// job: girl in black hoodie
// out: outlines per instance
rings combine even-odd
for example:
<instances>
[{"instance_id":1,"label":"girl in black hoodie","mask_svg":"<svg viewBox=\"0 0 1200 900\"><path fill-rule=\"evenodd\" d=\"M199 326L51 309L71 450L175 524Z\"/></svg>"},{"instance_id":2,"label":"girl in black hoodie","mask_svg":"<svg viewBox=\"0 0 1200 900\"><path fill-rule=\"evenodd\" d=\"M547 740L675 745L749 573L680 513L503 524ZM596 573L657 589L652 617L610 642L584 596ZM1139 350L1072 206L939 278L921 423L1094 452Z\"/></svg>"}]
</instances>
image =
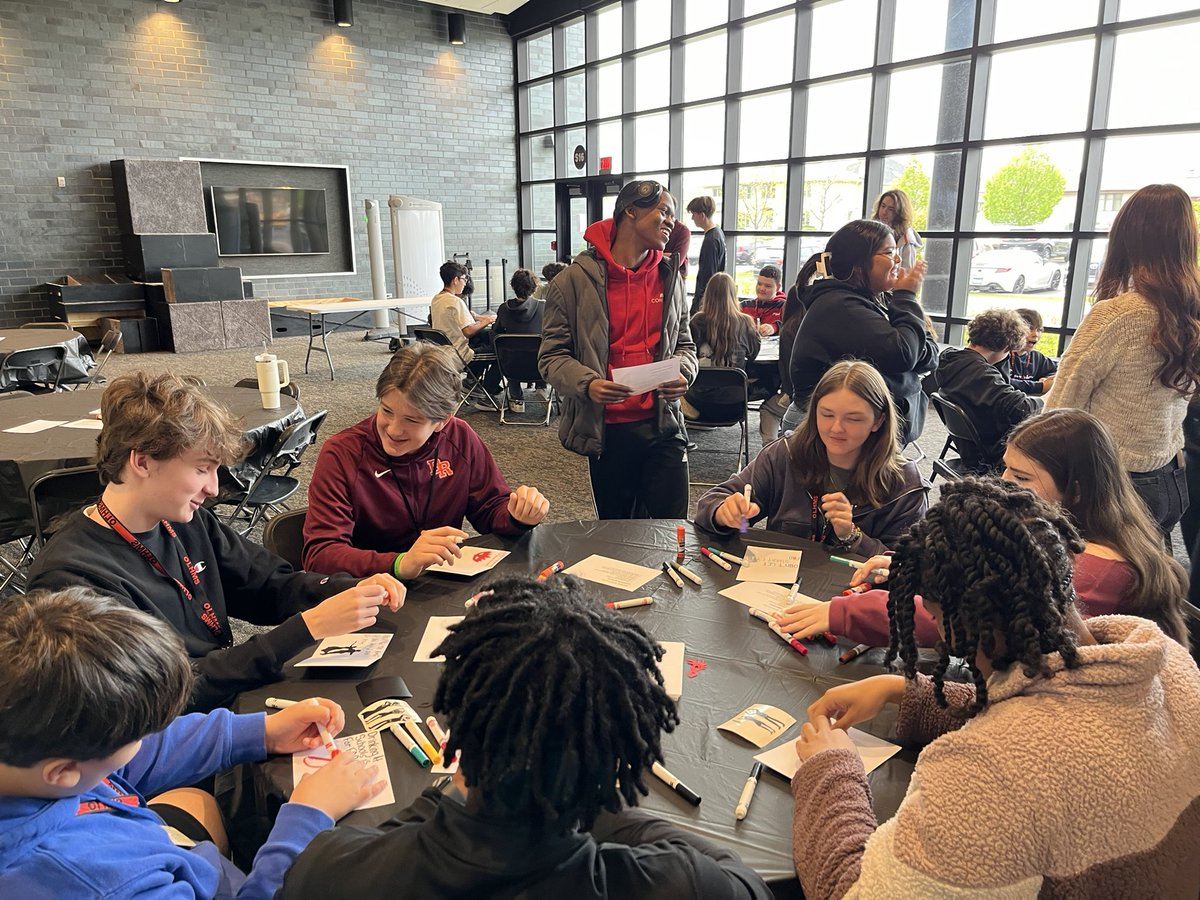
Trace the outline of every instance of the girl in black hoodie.
<instances>
[{"instance_id":1,"label":"girl in black hoodie","mask_svg":"<svg viewBox=\"0 0 1200 900\"><path fill-rule=\"evenodd\" d=\"M533 298L533 294L538 285L538 278L528 269L518 269L513 274L510 284L516 296L506 301L497 311L497 319L493 326L493 334L541 334L544 302ZM514 413L524 413L524 397L521 383L510 380L508 384L509 408ZM536 382L537 389L544 389L544 383Z\"/></svg>"}]
</instances>

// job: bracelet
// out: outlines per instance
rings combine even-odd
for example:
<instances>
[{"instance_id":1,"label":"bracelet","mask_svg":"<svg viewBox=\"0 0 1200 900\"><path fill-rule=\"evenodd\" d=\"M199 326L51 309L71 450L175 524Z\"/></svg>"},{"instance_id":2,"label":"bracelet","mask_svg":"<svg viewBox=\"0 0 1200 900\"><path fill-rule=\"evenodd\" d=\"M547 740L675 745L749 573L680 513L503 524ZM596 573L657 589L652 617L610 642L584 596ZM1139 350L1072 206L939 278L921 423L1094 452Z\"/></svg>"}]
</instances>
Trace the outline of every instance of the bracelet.
<instances>
[{"instance_id":1,"label":"bracelet","mask_svg":"<svg viewBox=\"0 0 1200 900\"><path fill-rule=\"evenodd\" d=\"M394 576L399 579L401 577L400 570L401 563L407 552L400 552L395 558L392 568Z\"/></svg>"},{"instance_id":2,"label":"bracelet","mask_svg":"<svg viewBox=\"0 0 1200 900\"><path fill-rule=\"evenodd\" d=\"M847 538L838 540L839 546L844 549L848 549L860 542L863 536L862 530L856 523Z\"/></svg>"}]
</instances>

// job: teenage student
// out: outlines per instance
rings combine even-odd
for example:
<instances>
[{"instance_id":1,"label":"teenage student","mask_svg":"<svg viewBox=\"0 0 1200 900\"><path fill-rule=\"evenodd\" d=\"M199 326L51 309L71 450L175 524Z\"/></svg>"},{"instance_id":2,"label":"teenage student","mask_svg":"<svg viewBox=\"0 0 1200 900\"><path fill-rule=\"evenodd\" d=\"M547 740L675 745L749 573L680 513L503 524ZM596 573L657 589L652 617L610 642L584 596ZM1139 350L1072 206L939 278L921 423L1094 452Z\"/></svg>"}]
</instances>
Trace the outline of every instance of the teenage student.
<instances>
[{"instance_id":1,"label":"teenage student","mask_svg":"<svg viewBox=\"0 0 1200 900\"><path fill-rule=\"evenodd\" d=\"M494 335L499 336L504 334L541 335L544 303L536 298L537 278L529 269L517 269L509 282L515 294L499 307L493 329ZM510 379L507 385L509 410L516 413L524 413L524 395L521 383ZM536 388L540 389L544 386L539 383Z\"/></svg>"},{"instance_id":2,"label":"teenage student","mask_svg":"<svg viewBox=\"0 0 1200 900\"><path fill-rule=\"evenodd\" d=\"M863 359L873 364L887 382L901 419L899 438L902 447L921 434L926 404L919 376L932 370L937 362L937 346L926 328L923 311L916 299L927 265L921 260L910 269L901 268L895 237L890 226L871 220L856 220L842 227L827 242L825 251L813 255L800 271L797 284L808 285L815 274L823 277L810 285L803 297L806 310L795 339L790 362L793 387L792 403L802 411L816 383L832 364L846 358Z\"/></svg>"},{"instance_id":3,"label":"teenage student","mask_svg":"<svg viewBox=\"0 0 1200 900\"><path fill-rule=\"evenodd\" d=\"M70 516L36 557L28 576L29 588L59 589L72 585L86 585L150 614L181 635L198 673L190 709L207 710L226 703L236 694L279 679L284 663L317 640L360 630L374 624L382 606L394 611L404 602L405 588L390 574L369 574L364 580L294 571L285 561L234 532L202 505L218 492L218 466L233 464L244 455L242 431L230 413L189 380L168 373L152 376L139 372L113 379L101 398L102 429L97 442L97 466L104 491L98 503ZM234 646L229 616L276 628Z\"/></svg>"},{"instance_id":4,"label":"teenage student","mask_svg":"<svg viewBox=\"0 0 1200 900\"><path fill-rule=\"evenodd\" d=\"M726 246L724 233L714 220L716 206L714 197L704 195L693 198L686 207L696 227L702 231L704 235L698 258L698 267L692 304L690 312L694 315L698 312L709 280L714 274L725 271L726 263Z\"/></svg>"},{"instance_id":5,"label":"teenage student","mask_svg":"<svg viewBox=\"0 0 1200 900\"><path fill-rule=\"evenodd\" d=\"M438 269L444 288L432 298L430 309L430 326L444 332L449 338L461 362L459 368L470 367L482 380L485 390L494 396L500 393L501 379L498 367L489 362L474 362L475 350L493 352L492 328L497 316L490 314L473 314L463 297L464 293L469 298L470 275L465 266L454 261L447 261ZM478 407L487 410L494 408L484 401Z\"/></svg>"},{"instance_id":6,"label":"teenage student","mask_svg":"<svg viewBox=\"0 0 1200 900\"><path fill-rule=\"evenodd\" d=\"M1184 568L1163 549L1156 527L1121 466L1117 451L1107 430L1093 415L1079 410L1065 409L1044 412L1021 423L1008 437L1003 478L1030 490L1048 503L1060 506L1072 519L1087 543L1074 560L1073 575L1078 608L1083 617L1111 614L1137 615L1155 622L1169 636L1186 645L1188 636L1181 609L1189 586ZM836 597L832 601L798 604L780 618L785 630L805 638L828 630L854 641L882 647L888 640L888 591L876 588L856 596ZM885 583L889 577L890 557L878 556L865 563L851 580L851 585ZM934 646L938 638L935 622L916 600L914 631L921 646Z\"/></svg>"},{"instance_id":7,"label":"teenage student","mask_svg":"<svg viewBox=\"0 0 1200 900\"><path fill-rule=\"evenodd\" d=\"M719 271L709 279L700 311L692 317L690 324L692 336L696 345L699 366L734 367L745 371L748 362L756 358L761 346L761 338L753 320L741 311L737 299L737 288L732 276ZM727 397L728 388L702 389L694 384L680 402L686 419L723 419L737 416L745 401L744 397Z\"/></svg>"},{"instance_id":8,"label":"teenage student","mask_svg":"<svg viewBox=\"0 0 1200 900\"><path fill-rule=\"evenodd\" d=\"M756 281L754 298L743 302L741 310L754 320L761 336L770 336L778 334L783 317L786 296L782 290L782 273L779 267L772 265L765 265L760 269Z\"/></svg>"},{"instance_id":9,"label":"teenage student","mask_svg":"<svg viewBox=\"0 0 1200 900\"><path fill-rule=\"evenodd\" d=\"M577 579L566 576L547 582L510 578L499 580L434 652L446 657L432 706L448 720L447 757L459 754L459 771L426 789L415 802L379 828L345 827L319 836L289 870L279 900L375 895L384 884L410 884L424 897L569 898L702 897L711 900L772 897L764 881L733 852L631 808L650 788L652 765L662 760L660 732L673 730L679 719L655 669L663 650L634 621L604 608Z\"/></svg>"},{"instance_id":10,"label":"teenage student","mask_svg":"<svg viewBox=\"0 0 1200 900\"><path fill-rule=\"evenodd\" d=\"M1036 309L1020 308L1014 311L1023 318L1028 325L1028 332L1023 346L1011 353L1007 362L1008 373L1012 384L1020 390L1030 395L1039 396L1046 393L1051 389L1058 366L1057 362L1036 349L1044 327L1042 316ZM997 367L1003 369L1004 362Z\"/></svg>"},{"instance_id":11,"label":"teenage student","mask_svg":"<svg viewBox=\"0 0 1200 900\"><path fill-rule=\"evenodd\" d=\"M999 897L1195 897L1200 891L1200 862L1187 848L1200 847L1200 672L1183 647L1145 619L1118 615L1081 620L1071 584L1072 558L1084 545L1065 515L1015 484L971 478L943 485L940 502L901 539L894 558L890 659L900 656L904 674L877 676L831 689L810 707L796 747L801 763L791 782L794 799L794 861L806 896ZM845 729L877 715L887 703L898 703L897 740L924 745L903 802L892 819L877 826L860 757ZM913 632L914 601L921 594L944 636L933 678L917 674L918 649ZM965 662L973 684L949 683L943 678L952 656Z\"/></svg>"},{"instance_id":12,"label":"teenage student","mask_svg":"<svg viewBox=\"0 0 1200 900\"><path fill-rule=\"evenodd\" d=\"M892 189L881 194L873 206L871 218L889 226L893 231L902 267L911 270L917 261L917 253L923 246L922 239L913 226L914 214L910 199L904 191L897 189Z\"/></svg>"},{"instance_id":13,"label":"teenage student","mask_svg":"<svg viewBox=\"0 0 1200 900\"><path fill-rule=\"evenodd\" d=\"M1184 443L1182 425L1190 398L1200 386L1200 270L1197 266L1197 220L1189 195L1176 185L1149 185L1135 192L1121 207L1110 230L1107 252L1094 291L1095 302L1067 349L1046 402L1047 408L1081 408L1093 413L1110 429L1125 467L1164 535L1168 535L1188 505L1186 477L1180 458Z\"/></svg>"},{"instance_id":14,"label":"teenage student","mask_svg":"<svg viewBox=\"0 0 1200 900\"><path fill-rule=\"evenodd\" d=\"M465 517L479 533L522 534L545 519L550 503L535 487L510 488L484 443L465 421L455 417L461 385L453 356L447 348L419 342L400 348L380 375L376 383L377 410L371 417L334 435L322 446L308 491L309 506L304 528L304 564L314 571L358 573L385 570L402 579L416 578L429 566L461 556L460 543L469 535L460 528Z\"/></svg>"},{"instance_id":15,"label":"teenage student","mask_svg":"<svg viewBox=\"0 0 1200 900\"><path fill-rule=\"evenodd\" d=\"M679 402L696 374L695 348L689 331L687 297L673 261L663 259L663 250L675 222L675 200L660 183L646 180L627 183L616 197L613 218L591 224L584 235L590 247L549 285L538 368L563 399L559 436L565 448L586 456L598 518L681 518L686 516L689 499L685 425ZM613 380L613 369L664 361L678 359L680 375L641 393Z\"/></svg>"},{"instance_id":16,"label":"teenage student","mask_svg":"<svg viewBox=\"0 0 1200 900\"><path fill-rule=\"evenodd\" d=\"M27 900L74 897L273 897L295 855L316 835L386 785L348 751L302 779L282 808L248 875L234 867L215 799L190 785L230 767L320 746L318 725L336 734L345 724L342 708L326 699L307 700L272 715L234 715L227 710L178 717L188 699L192 674L180 637L155 618L79 586L58 593L36 592L0 603L0 896Z\"/></svg>"},{"instance_id":17,"label":"teenage student","mask_svg":"<svg viewBox=\"0 0 1200 900\"><path fill-rule=\"evenodd\" d=\"M847 552L869 555L885 552L926 511L929 486L915 464L901 456L896 436L897 415L885 382L875 369L862 361L843 361L831 367L815 388L805 418L791 435L765 447L749 466L700 498L694 518L696 526L717 533L733 533L745 518L752 523L766 516L768 528L826 543ZM748 501L743 491L748 484L752 493Z\"/></svg>"}]
</instances>

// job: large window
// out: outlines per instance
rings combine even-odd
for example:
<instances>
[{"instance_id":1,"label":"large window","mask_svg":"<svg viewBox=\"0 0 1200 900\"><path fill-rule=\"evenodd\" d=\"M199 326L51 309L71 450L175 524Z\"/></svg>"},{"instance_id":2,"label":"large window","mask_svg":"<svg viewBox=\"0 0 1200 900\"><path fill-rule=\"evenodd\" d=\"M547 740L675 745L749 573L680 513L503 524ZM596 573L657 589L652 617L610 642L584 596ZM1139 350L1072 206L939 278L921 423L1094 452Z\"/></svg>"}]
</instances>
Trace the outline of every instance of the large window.
<instances>
[{"instance_id":1,"label":"large window","mask_svg":"<svg viewBox=\"0 0 1200 900\"><path fill-rule=\"evenodd\" d=\"M759 266L782 262L786 281L845 222L868 214L882 190L903 189L910 197L929 270L922 297L925 308L956 342L969 315L991 306L1036 307L1044 315L1053 350L1061 350L1086 309L1113 219L1134 191L1152 181L1177 183L1200 204L1200 93L1191 89L1193 48L1200 44L1200 4L1184 0L829 0L621 0L591 6L515 38L523 264L539 264L556 238L574 244L581 203L556 205L560 181L600 175L664 177L676 194L681 212L695 195L711 195L729 242L728 268L748 294ZM583 145L587 167L576 169L571 153Z\"/></svg>"}]
</instances>

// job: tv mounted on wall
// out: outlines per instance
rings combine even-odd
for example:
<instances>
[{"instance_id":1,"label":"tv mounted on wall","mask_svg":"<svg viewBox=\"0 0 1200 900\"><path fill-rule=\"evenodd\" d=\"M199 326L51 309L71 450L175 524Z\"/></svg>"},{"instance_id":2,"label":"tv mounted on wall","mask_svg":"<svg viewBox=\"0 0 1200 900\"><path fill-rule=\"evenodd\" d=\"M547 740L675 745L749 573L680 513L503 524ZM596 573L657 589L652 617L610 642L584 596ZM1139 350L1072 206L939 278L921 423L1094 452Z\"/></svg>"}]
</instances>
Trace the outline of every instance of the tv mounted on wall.
<instances>
[{"instance_id":1,"label":"tv mounted on wall","mask_svg":"<svg viewBox=\"0 0 1200 900\"><path fill-rule=\"evenodd\" d=\"M278 187L271 188L224 187L212 186L211 191L211 205L220 256L275 255L312 255L329 253L329 237L325 190Z\"/></svg>"}]
</instances>

